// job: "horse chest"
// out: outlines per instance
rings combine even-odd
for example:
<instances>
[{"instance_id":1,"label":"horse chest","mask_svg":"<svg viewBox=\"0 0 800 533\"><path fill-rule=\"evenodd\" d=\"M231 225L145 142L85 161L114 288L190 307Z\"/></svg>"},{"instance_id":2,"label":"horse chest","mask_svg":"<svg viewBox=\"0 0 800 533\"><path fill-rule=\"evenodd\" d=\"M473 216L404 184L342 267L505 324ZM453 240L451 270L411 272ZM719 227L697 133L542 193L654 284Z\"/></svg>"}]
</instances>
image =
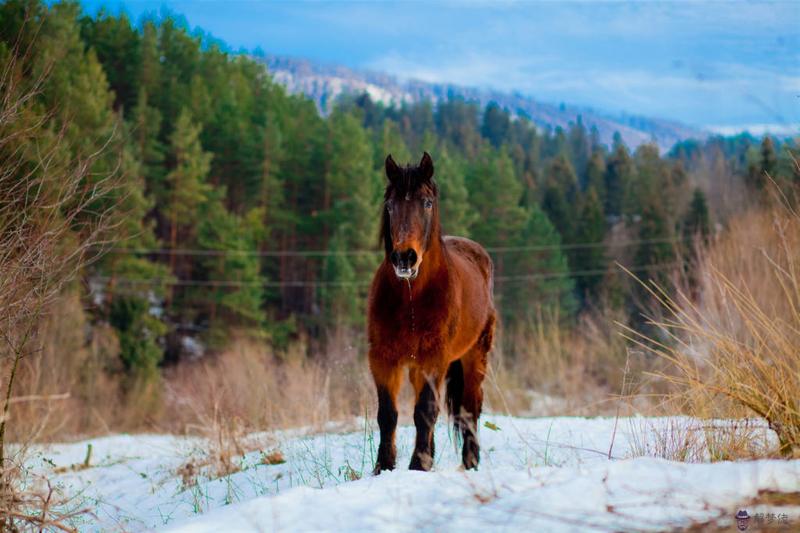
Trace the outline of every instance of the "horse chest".
<instances>
[{"instance_id":1,"label":"horse chest","mask_svg":"<svg viewBox=\"0 0 800 533\"><path fill-rule=\"evenodd\" d=\"M447 344L453 329L443 306L429 300L420 299L417 303L405 303L394 308L391 312L383 314L381 318L380 341L386 352L385 356L390 359L423 360L435 355L439 355Z\"/></svg>"}]
</instances>

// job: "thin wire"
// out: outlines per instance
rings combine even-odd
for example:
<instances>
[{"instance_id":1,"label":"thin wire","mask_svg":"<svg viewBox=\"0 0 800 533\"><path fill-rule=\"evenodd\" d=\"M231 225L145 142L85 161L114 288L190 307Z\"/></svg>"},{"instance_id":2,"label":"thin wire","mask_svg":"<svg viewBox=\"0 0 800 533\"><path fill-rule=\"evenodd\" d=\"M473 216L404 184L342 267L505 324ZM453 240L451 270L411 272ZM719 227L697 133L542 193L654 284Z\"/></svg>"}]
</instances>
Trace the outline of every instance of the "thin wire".
<instances>
[{"instance_id":1,"label":"thin wire","mask_svg":"<svg viewBox=\"0 0 800 533\"><path fill-rule=\"evenodd\" d=\"M122 255L168 255L191 256L225 256L229 255L242 256L277 257L323 257L337 255L383 255L384 251L374 250L344 250L340 251L326 250L294 250L272 251L242 250L202 249L134 248L111 248L107 252ZM618 248L647 244L684 242L688 238L653 238L655 239L635 240L608 243L602 242L544 245L515 246L505 247L487 247L486 250L490 253L507 253L531 251L586 249L603 247Z\"/></svg>"},{"instance_id":2,"label":"thin wire","mask_svg":"<svg viewBox=\"0 0 800 533\"><path fill-rule=\"evenodd\" d=\"M368 286L372 281L310 281L298 280L272 281L196 280L165 279L161 278L142 279L119 277L94 277L93 280L104 282L112 281L124 285L155 285L178 286L221 287L298 287L321 286ZM515 276L496 276L493 281L501 283L506 282L531 281L549 279L603 275L607 273L624 274L621 270L594 269L578 271L539 273ZM683 263L669 263L667 264L651 264L628 269L631 273L650 270L666 270L680 265Z\"/></svg>"},{"instance_id":3,"label":"thin wire","mask_svg":"<svg viewBox=\"0 0 800 533\"><path fill-rule=\"evenodd\" d=\"M594 269L594 270L573 271L565 273L547 273L511 276L501 276L494 278L495 281L506 282L521 281L556 278L561 277L578 277L602 275L608 273L623 274L625 271L619 270ZM676 261L675 263L656 264L646 265L628 269L631 272L636 272L658 270L667 270L684 264Z\"/></svg>"}]
</instances>

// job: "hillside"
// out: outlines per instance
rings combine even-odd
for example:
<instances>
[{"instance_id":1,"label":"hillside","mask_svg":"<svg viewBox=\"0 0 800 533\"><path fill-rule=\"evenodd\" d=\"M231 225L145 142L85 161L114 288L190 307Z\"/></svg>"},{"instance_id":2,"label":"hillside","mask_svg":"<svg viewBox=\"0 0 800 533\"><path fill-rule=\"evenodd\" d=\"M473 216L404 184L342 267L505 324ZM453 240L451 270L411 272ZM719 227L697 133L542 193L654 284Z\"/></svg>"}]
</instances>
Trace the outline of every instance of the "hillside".
<instances>
[{"instance_id":1,"label":"hillside","mask_svg":"<svg viewBox=\"0 0 800 533\"><path fill-rule=\"evenodd\" d=\"M325 65L304 59L268 55L258 59L266 63L275 80L286 87L290 93L302 93L314 100L321 112L328 113L339 95L367 93L374 100L387 105L397 105L428 100L436 102L452 96L477 101L482 105L494 101L516 115L526 115L538 126L545 128L567 127L580 116L587 128L597 127L601 142L610 146L615 132L619 132L628 146L633 148L653 140L664 150L671 148L675 143L688 138L704 138L707 134L703 131L674 121L623 114L619 115L608 114L589 108L563 104L544 103L522 94L444 84L429 83L416 80L405 81L384 73L356 70L337 65Z\"/></svg>"}]
</instances>

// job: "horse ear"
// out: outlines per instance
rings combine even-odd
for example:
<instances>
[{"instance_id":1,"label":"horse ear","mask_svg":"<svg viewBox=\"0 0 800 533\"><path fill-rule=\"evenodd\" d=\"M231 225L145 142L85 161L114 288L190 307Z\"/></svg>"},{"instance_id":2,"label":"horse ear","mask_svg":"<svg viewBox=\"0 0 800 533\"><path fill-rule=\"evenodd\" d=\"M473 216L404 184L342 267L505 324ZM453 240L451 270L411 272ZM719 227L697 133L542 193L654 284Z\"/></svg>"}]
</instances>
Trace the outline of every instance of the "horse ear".
<instances>
[{"instance_id":1,"label":"horse ear","mask_svg":"<svg viewBox=\"0 0 800 533\"><path fill-rule=\"evenodd\" d=\"M401 172L400 168L393 159L391 153L386 157L385 164L385 169L387 177L390 182L394 182L400 176Z\"/></svg>"},{"instance_id":2,"label":"horse ear","mask_svg":"<svg viewBox=\"0 0 800 533\"><path fill-rule=\"evenodd\" d=\"M430 181L433 176L434 172L434 167L432 159L430 155L425 151L419 164L419 171L421 176L424 181Z\"/></svg>"}]
</instances>

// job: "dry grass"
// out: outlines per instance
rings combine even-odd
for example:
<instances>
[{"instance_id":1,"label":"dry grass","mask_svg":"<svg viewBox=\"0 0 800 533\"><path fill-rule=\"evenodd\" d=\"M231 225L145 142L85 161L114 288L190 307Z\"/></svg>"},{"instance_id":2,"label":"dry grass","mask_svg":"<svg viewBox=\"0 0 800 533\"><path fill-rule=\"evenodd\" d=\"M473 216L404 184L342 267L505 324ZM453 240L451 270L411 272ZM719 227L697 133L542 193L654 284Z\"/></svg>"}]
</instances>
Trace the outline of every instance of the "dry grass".
<instances>
[{"instance_id":1,"label":"dry grass","mask_svg":"<svg viewBox=\"0 0 800 533\"><path fill-rule=\"evenodd\" d=\"M652 323L663 332L664 338L654 339L629 330L630 339L668 363L668 368L656 375L674 387L665 404L670 408L701 419L721 418L740 419L756 416L766 421L777 436L779 453L785 456L800 457L800 281L800 218L785 208L778 207L767 211L748 213L733 221L728 232L708 249L700 251L694 291L678 291L674 297L652 284L648 287L665 311L665 318ZM726 458L748 457L752 453L743 444L746 439L730 438L726 443L723 432L714 445L717 457Z\"/></svg>"},{"instance_id":2,"label":"dry grass","mask_svg":"<svg viewBox=\"0 0 800 533\"><path fill-rule=\"evenodd\" d=\"M67 290L50 303L39 324L37 342L40 348L19 361L14 389L15 393L9 414L8 437L11 442L51 442L121 431L137 431L157 428L163 412L164 383L159 380L144 382L127 378L119 356L119 343L115 332L107 323L91 323L76 290ZM13 360L0 360L0 370L7 375Z\"/></svg>"},{"instance_id":3,"label":"dry grass","mask_svg":"<svg viewBox=\"0 0 800 533\"><path fill-rule=\"evenodd\" d=\"M285 353L277 354L265 343L241 336L224 351L164 369L163 378L149 383L128 382L119 363L119 346L113 330L101 323L90 326L76 293L70 291L56 300L42 324L39 338L43 349L21 361L16 392L37 400L18 404L12 412L11 439L39 441L63 440L122 431L155 431L197 435L208 439L208 456L226 456L239 445L229 444L245 433L296 427L319 430L331 421L347 422L358 416L374 417L376 404L373 382L367 366L363 339L343 333L334 336L324 352L308 357L306 345L301 340ZM626 364L626 345L613 327L613 315L598 313L584 316L578 327L569 329L544 323L503 343L501 335L490 358L492 368L485 384L486 410L517 415L612 414L618 408L612 397L620 392ZM411 423L413 392L408 384L401 391L398 405L402 423ZM263 448L255 443L248 451ZM628 369L631 375L642 369Z\"/></svg>"},{"instance_id":4,"label":"dry grass","mask_svg":"<svg viewBox=\"0 0 800 533\"><path fill-rule=\"evenodd\" d=\"M248 431L303 426L318 429L331 420L341 420L364 414L364 409L372 405L374 392L368 370L357 350L346 342L340 350L332 346L327 357L307 358L301 345L282 357L274 354L266 344L247 340L237 340L227 350L205 361L181 365L168 371L166 379L167 390L164 421L172 431L191 432L197 426L213 420L222 420L229 424L236 419Z\"/></svg>"},{"instance_id":5,"label":"dry grass","mask_svg":"<svg viewBox=\"0 0 800 533\"><path fill-rule=\"evenodd\" d=\"M332 343L328 350L328 357L309 360L301 343L281 357L272 352L266 344L243 339L234 342L227 350L206 360L171 368L165 379L166 388L164 414L159 425L169 431L197 435L203 438L203 445L178 472L187 486L193 484L196 476L221 477L238 471L244 453L260 450L266 465L283 462L282 453L260 431L302 427L308 430L320 430L332 420L349 420L373 411L374 396L371 378L358 350L340 334L340 344Z\"/></svg>"},{"instance_id":6,"label":"dry grass","mask_svg":"<svg viewBox=\"0 0 800 533\"><path fill-rule=\"evenodd\" d=\"M635 418L630 420L629 434L632 438L632 456L641 456L656 457L674 461L694 463L703 462L754 459L773 455L767 426L757 419L707 420L694 418L676 417L668 419Z\"/></svg>"},{"instance_id":7,"label":"dry grass","mask_svg":"<svg viewBox=\"0 0 800 533\"><path fill-rule=\"evenodd\" d=\"M575 327L569 328L560 325L558 319L540 321L525 330L499 336L490 359L492 368L485 388L489 408L515 415L543 416L550 415L608 414L613 412L615 405L610 401L611 395L620 391L626 371L626 347L614 324L615 313L609 311L596 311L583 314Z\"/></svg>"}]
</instances>

